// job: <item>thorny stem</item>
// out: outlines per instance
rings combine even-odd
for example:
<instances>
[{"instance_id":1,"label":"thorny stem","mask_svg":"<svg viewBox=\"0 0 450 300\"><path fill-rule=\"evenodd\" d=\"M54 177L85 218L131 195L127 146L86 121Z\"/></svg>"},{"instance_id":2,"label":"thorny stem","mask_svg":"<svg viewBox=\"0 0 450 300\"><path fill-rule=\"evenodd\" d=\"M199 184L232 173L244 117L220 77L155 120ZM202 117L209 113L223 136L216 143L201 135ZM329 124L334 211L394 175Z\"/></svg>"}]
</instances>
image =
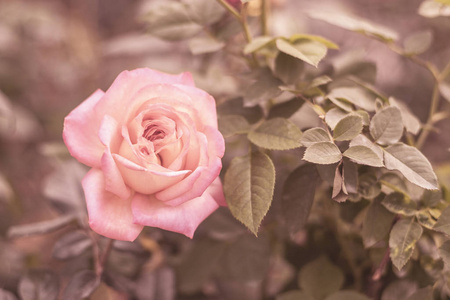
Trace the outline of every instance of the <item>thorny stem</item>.
<instances>
[{"instance_id":1,"label":"thorny stem","mask_svg":"<svg viewBox=\"0 0 450 300\"><path fill-rule=\"evenodd\" d=\"M240 13L232 6L225 0L217 0L223 7L235 17L240 24L243 30L244 36L247 43L250 43L252 40L252 36L248 25L247 18L247 13L248 3L244 3L242 4L241 13ZM252 67L258 67L259 65L258 61L254 52L251 55L252 59L251 64L252 62Z\"/></svg>"},{"instance_id":2,"label":"thorny stem","mask_svg":"<svg viewBox=\"0 0 450 300\"><path fill-rule=\"evenodd\" d=\"M108 242L102 254L98 243L98 240L95 235L90 229L88 233L88 234L92 242L92 246L94 263L95 272L98 277L100 277L103 273L106 262L110 252L111 251L114 240L112 239L108 239Z\"/></svg>"}]
</instances>

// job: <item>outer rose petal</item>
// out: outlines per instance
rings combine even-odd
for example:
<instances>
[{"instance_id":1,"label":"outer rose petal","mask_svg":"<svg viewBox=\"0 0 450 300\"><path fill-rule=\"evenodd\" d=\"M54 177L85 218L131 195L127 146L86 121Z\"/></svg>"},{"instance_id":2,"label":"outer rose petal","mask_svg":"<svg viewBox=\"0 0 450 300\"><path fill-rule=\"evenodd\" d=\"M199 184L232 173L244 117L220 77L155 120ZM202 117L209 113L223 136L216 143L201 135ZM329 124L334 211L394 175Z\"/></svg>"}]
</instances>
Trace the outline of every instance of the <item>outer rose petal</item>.
<instances>
[{"instance_id":1,"label":"outer rose petal","mask_svg":"<svg viewBox=\"0 0 450 300\"><path fill-rule=\"evenodd\" d=\"M166 205L152 196L148 196L140 194L136 194L132 201L132 210L135 223L159 228L183 234L190 238L193 238L194 233L200 223L219 207L219 206L210 193L210 189L207 189L202 196L193 199L175 207Z\"/></svg>"},{"instance_id":2,"label":"outer rose petal","mask_svg":"<svg viewBox=\"0 0 450 300\"><path fill-rule=\"evenodd\" d=\"M100 167L102 154L103 154L104 148L99 139L97 134L103 116L96 115L94 108L103 96L104 92L100 90L97 90L70 113L64 120L63 139L71 155L82 163L92 167Z\"/></svg>"},{"instance_id":3,"label":"outer rose petal","mask_svg":"<svg viewBox=\"0 0 450 300\"><path fill-rule=\"evenodd\" d=\"M134 241L143 229L143 225L133 224L133 217L131 209L131 197L125 200L118 197L111 193L104 190L104 179L103 174L100 170L93 168L86 175L82 180L82 184L85 194L89 218L90 227L97 233L110 238L119 240Z\"/></svg>"},{"instance_id":4,"label":"outer rose petal","mask_svg":"<svg viewBox=\"0 0 450 300\"><path fill-rule=\"evenodd\" d=\"M177 84L195 86L191 74L187 72L176 75L168 74L145 68L129 71L124 71L119 74L105 94L101 101L97 105L96 109L103 114L109 114L121 123L124 117L124 108L135 105L133 97L137 92L145 86L153 84Z\"/></svg>"},{"instance_id":5,"label":"outer rose petal","mask_svg":"<svg viewBox=\"0 0 450 300\"><path fill-rule=\"evenodd\" d=\"M227 206L223 190L223 187L221 182L220 177L217 177L212 183L209 188L208 190L211 195L220 206Z\"/></svg>"}]
</instances>

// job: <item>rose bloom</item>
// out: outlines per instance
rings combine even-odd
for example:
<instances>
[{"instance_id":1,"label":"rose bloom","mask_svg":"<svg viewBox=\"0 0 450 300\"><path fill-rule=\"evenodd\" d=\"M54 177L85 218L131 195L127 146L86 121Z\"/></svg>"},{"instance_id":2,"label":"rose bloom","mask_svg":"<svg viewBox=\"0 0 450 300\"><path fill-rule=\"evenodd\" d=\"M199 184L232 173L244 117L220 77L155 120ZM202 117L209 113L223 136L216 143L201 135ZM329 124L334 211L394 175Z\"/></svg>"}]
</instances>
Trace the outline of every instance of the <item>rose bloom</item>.
<instances>
[{"instance_id":1,"label":"rose bloom","mask_svg":"<svg viewBox=\"0 0 450 300\"><path fill-rule=\"evenodd\" d=\"M180 233L192 238L195 230L201 222L221 205L225 205L222 186L218 176L222 166L221 159L224 153L224 139L218 130L215 101L209 94L195 87L190 73L171 75L148 69L138 69L122 72L106 92L97 90L68 115L64 122L63 138L72 156L82 163L92 167L82 180L91 228L98 233L113 239L133 241L146 225Z\"/></svg>"}]
</instances>

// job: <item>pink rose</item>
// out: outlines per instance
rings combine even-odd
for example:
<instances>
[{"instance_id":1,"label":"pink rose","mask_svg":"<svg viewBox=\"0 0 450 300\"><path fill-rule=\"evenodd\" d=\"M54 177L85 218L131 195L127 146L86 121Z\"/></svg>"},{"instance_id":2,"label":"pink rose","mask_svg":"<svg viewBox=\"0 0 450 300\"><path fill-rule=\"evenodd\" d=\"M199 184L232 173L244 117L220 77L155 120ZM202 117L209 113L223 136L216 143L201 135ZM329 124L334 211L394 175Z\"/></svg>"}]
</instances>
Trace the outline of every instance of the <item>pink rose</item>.
<instances>
[{"instance_id":1,"label":"pink rose","mask_svg":"<svg viewBox=\"0 0 450 300\"><path fill-rule=\"evenodd\" d=\"M190 73L171 75L148 69L138 69L122 72L106 92L97 90L66 117L64 123L63 138L72 156L82 163L92 167L82 181L86 199L90 226L95 232L113 239L134 241L145 225L185 234L191 238L199 224L221 205L225 205L221 182L218 176L222 166L221 159L224 153L224 140L217 128L217 121L215 101L209 94L195 87Z\"/></svg>"}]
</instances>

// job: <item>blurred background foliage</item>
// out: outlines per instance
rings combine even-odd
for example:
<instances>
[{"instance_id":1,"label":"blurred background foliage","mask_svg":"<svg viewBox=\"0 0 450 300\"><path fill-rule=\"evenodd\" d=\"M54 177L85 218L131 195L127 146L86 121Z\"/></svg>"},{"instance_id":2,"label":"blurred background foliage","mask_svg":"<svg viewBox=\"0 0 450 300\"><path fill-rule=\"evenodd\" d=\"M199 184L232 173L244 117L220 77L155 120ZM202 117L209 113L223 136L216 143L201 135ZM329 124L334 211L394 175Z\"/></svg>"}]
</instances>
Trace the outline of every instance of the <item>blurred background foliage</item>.
<instances>
[{"instance_id":1,"label":"blurred background foliage","mask_svg":"<svg viewBox=\"0 0 450 300\"><path fill-rule=\"evenodd\" d=\"M87 169L70 159L61 139L63 117L97 88L105 90L121 70L148 67L171 73L191 71L198 87L210 92L220 104L240 93L241 85L247 78L245 62L239 55L245 42L234 25L227 28L230 38L220 52L196 55L195 45L177 41L168 42L146 34L145 13L160 1L153 0L0 0L0 286L3 299L35 299L37 293L44 299L82 299L76 291L93 292L89 299L272 299L283 291L298 287L331 286L332 291L350 286L348 278L352 276L335 270L338 263L345 270L351 269L336 250L343 246L331 226L323 227L312 221L307 230L300 230L293 236L278 232L287 242L281 245L276 243L263 231L256 240L224 207L206 220L197 231L194 240L149 227L136 243L114 242L102 283L98 282L92 270L96 248L108 247L103 239L88 234L83 194L79 183ZM359 74L385 93L402 99L422 122L426 121L433 82L426 70L392 51L379 42L308 17L307 11L338 10L362 17L396 30L401 40L413 32L427 30L432 32L433 42L422 58L438 66L447 65L450 55L450 18L443 16L428 18L416 14L423 0L273 0L270 26L273 36L288 36L300 32L320 35L338 43L340 50L329 50L323 69L344 65L347 59L364 62ZM430 135L422 151L449 183L450 121L447 117ZM382 288L372 285L382 299L405 299L416 290L430 283L429 275L417 267L417 281L402 279L402 274L391 274ZM273 160L281 167L276 183L283 183L288 175L283 168L293 170L292 162L300 153L294 150ZM301 129L317 126L317 120L306 108L301 110L296 123ZM364 258L360 237L356 235L346 240L356 260ZM245 153L245 148L230 146L223 164L228 165L232 157ZM37 222L41 225L21 232L8 232L12 226ZM380 261L384 252L376 248L369 252L374 261ZM281 299L310 299L299 295L286 295ZM353 210L349 209L343 218L354 219ZM273 230L280 231L275 218L267 226L275 226ZM443 263L432 259L426 265L433 271L432 263ZM328 274L308 275L319 269ZM249 11L251 17L258 15L258 10ZM234 109L223 105L222 112ZM46 234L29 236L41 230ZM443 101L442 105L448 108L450 103ZM275 195L281 191L277 185ZM313 281L320 277L320 284Z\"/></svg>"}]
</instances>

